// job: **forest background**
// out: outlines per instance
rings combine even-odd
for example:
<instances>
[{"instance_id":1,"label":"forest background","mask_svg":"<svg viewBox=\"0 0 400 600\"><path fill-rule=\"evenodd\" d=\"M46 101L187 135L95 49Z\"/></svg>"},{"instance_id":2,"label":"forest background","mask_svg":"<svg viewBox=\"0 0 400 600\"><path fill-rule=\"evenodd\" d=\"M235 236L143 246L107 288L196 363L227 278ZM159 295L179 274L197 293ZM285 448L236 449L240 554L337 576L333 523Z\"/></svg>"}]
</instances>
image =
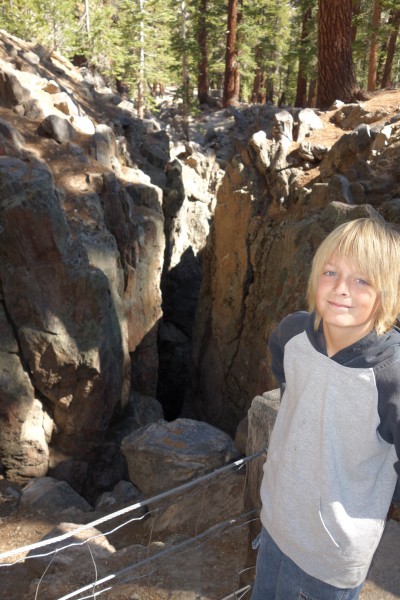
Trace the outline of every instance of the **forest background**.
<instances>
[{"instance_id":1,"label":"forest background","mask_svg":"<svg viewBox=\"0 0 400 600\"><path fill-rule=\"evenodd\" d=\"M400 0L80 0L3 0L0 6L0 27L25 40L40 44L66 55L75 64L99 71L121 92L134 101L140 118L153 105L157 96L162 96L167 87L173 87L184 111L193 113L204 103L228 106L243 102L283 104L305 107L328 108L335 99L347 102L364 99L366 93L382 88L398 86L400 75L400 50L397 41L400 24Z\"/></svg>"}]
</instances>

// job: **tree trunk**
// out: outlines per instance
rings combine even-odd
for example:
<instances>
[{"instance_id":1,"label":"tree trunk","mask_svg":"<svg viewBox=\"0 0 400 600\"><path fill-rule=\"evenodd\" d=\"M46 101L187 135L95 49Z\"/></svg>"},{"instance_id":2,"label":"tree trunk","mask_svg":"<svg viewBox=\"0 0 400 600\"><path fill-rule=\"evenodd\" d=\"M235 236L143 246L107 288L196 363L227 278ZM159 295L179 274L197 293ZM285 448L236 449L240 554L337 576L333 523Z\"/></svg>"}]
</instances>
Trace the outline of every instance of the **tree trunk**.
<instances>
[{"instance_id":1,"label":"tree trunk","mask_svg":"<svg viewBox=\"0 0 400 600\"><path fill-rule=\"evenodd\" d=\"M251 98L251 103L261 103L265 102L265 98L264 81L264 71L261 64L261 49L259 45L256 46L255 53L256 70L254 75L253 84Z\"/></svg>"},{"instance_id":2,"label":"tree trunk","mask_svg":"<svg viewBox=\"0 0 400 600\"><path fill-rule=\"evenodd\" d=\"M376 89L377 69L378 41L378 32L380 24L382 8L381 0L375 0L374 2L372 18L372 28L369 51L368 80L367 87L368 91L373 91Z\"/></svg>"},{"instance_id":3,"label":"tree trunk","mask_svg":"<svg viewBox=\"0 0 400 600\"><path fill-rule=\"evenodd\" d=\"M353 0L352 18L351 35L352 42L356 41L357 32L357 28L355 20L359 15L361 10L361 6L362 0Z\"/></svg>"},{"instance_id":4,"label":"tree trunk","mask_svg":"<svg viewBox=\"0 0 400 600\"><path fill-rule=\"evenodd\" d=\"M382 89L391 85L391 74L394 55L395 53L396 43L400 25L400 10L392 10L391 13L389 22L391 30L387 46L387 50L386 59L383 72L381 83L381 87Z\"/></svg>"},{"instance_id":5,"label":"tree trunk","mask_svg":"<svg viewBox=\"0 0 400 600\"><path fill-rule=\"evenodd\" d=\"M322 109L326 109L337 99L347 103L354 100L357 89L352 56L352 13L353 9L352 0L318 0L319 11L318 16L318 94L317 105Z\"/></svg>"},{"instance_id":6,"label":"tree trunk","mask_svg":"<svg viewBox=\"0 0 400 600\"><path fill-rule=\"evenodd\" d=\"M311 7L308 7L303 14L301 36L300 44L299 61L297 80L297 85L295 103L295 107L305 107L307 102L307 90L306 59L304 55L305 47L308 39L309 29L312 13Z\"/></svg>"},{"instance_id":7,"label":"tree trunk","mask_svg":"<svg viewBox=\"0 0 400 600\"><path fill-rule=\"evenodd\" d=\"M317 81L314 79L312 79L309 84L308 94L307 103L307 107L314 108L316 105L316 103Z\"/></svg>"},{"instance_id":8,"label":"tree trunk","mask_svg":"<svg viewBox=\"0 0 400 600\"><path fill-rule=\"evenodd\" d=\"M236 61L235 84L235 89L234 96L236 100L240 101L241 78L240 65L240 53L241 39L240 25L242 21L243 15L243 0L238 0L237 20L236 51Z\"/></svg>"},{"instance_id":9,"label":"tree trunk","mask_svg":"<svg viewBox=\"0 0 400 600\"><path fill-rule=\"evenodd\" d=\"M228 5L228 15L227 28L226 45L225 68L225 78L224 83L223 106L225 107L234 105L238 103L237 89L237 71L238 69L236 51L237 29L237 0L229 0Z\"/></svg>"},{"instance_id":10,"label":"tree trunk","mask_svg":"<svg viewBox=\"0 0 400 600\"><path fill-rule=\"evenodd\" d=\"M139 34L140 38L139 51L139 78L137 88L137 107L138 117L142 119L144 118L144 87L145 67L144 38L144 23L143 19L144 5L145 0L139 0L140 27Z\"/></svg>"},{"instance_id":11,"label":"tree trunk","mask_svg":"<svg viewBox=\"0 0 400 600\"><path fill-rule=\"evenodd\" d=\"M190 89L189 66L188 55L186 45L186 20L187 16L186 9L186 4L185 0L180 0L181 26L181 39L183 43L182 66L182 86L183 90L182 97L183 123L183 127L186 140L189 141L189 127L188 122L190 99Z\"/></svg>"},{"instance_id":12,"label":"tree trunk","mask_svg":"<svg viewBox=\"0 0 400 600\"><path fill-rule=\"evenodd\" d=\"M207 18L206 20L207 12L207 6L208 0L200 0L199 28L198 35L198 41L200 53L200 58L198 66L198 100L200 104L206 103L208 99L209 89L208 64L208 41Z\"/></svg>"}]
</instances>

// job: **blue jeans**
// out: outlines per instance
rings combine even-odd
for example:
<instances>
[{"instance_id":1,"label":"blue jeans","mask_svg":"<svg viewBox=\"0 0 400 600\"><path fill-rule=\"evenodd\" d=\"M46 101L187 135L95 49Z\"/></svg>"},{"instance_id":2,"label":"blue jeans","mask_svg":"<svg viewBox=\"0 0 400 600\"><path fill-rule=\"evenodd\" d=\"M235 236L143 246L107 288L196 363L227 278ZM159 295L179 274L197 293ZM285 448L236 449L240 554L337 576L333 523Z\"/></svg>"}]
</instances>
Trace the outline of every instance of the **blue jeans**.
<instances>
[{"instance_id":1,"label":"blue jeans","mask_svg":"<svg viewBox=\"0 0 400 600\"><path fill-rule=\"evenodd\" d=\"M357 600L363 584L354 589L340 589L319 580L307 574L301 569L279 549L263 526L259 539L258 552L256 567L256 576L254 586L252 591L251 600Z\"/></svg>"}]
</instances>

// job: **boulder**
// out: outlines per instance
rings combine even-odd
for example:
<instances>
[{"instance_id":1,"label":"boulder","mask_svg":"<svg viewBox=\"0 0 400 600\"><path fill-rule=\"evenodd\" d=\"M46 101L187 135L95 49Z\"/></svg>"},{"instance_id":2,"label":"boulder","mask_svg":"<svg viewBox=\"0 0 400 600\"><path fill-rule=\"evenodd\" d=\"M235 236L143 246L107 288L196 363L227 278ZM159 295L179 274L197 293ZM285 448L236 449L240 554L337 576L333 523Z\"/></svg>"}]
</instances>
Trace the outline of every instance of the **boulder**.
<instances>
[{"instance_id":1,"label":"boulder","mask_svg":"<svg viewBox=\"0 0 400 600\"><path fill-rule=\"evenodd\" d=\"M166 490L171 489L213 470L225 464L238 457L238 452L232 440L227 434L208 424L190 419L179 418L171 422L155 423L140 429L123 439L121 449L127 460L130 481L135 485L148 497L158 494Z\"/></svg>"},{"instance_id":2,"label":"boulder","mask_svg":"<svg viewBox=\"0 0 400 600\"><path fill-rule=\"evenodd\" d=\"M57 480L51 477L44 477L31 480L23 489L21 499L21 506L26 509L32 511L36 511L43 514L55 515L67 509L74 508L84 512L93 510L91 505L82 497L66 482Z\"/></svg>"},{"instance_id":3,"label":"boulder","mask_svg":"<svg viewBox=\"0 0 400 600\"><path fill-rule=\"evenodd\" d=\"M80 240L73 240L49 171L41 165L0 156L0 246L2 253L0 269L4 301L10 321L18 339L19 349L29 368L32 384L52 404L57 431L57 441L64 449L78 455L90 451L106 429L116 404L124 401L129 364L126 333L118 290L111 286L106 274L98 267L90 264L88 254ZM119 270L115 261L114 272Z\"/></svg>"},{"instance_id":4,"label":"boulder","mask_svg":"<svg viewBox=\"0 0 400 600\"><path fill-rule=\"evenodd\" d=\"M95 510L108 512L115 511L126 505L132 505L140 502L144 500L144 497L138 488L128 481L122 480L116 484L111 492L110 491L102 493L97 499L95 505ZM137 513L135 511L135 516L139 516L145 514L145 508Z\"/></svg>"},{"instance_id":5,"label":"boulder","mask_svg":"<svg viewBox=\"0 0 400 600\"><path fill-rule=\"evenodd\" d=\"M315 111L309 108L305 108L300 110L297 116L298 126L297 136L296 138L298 142L303 141L312 131L316 130L323 129L324 125L321 119L315 112Z\"/></svg>"},{"instance_id":6,"label":"boulder","mask_svg":"<svg viewBox=\"0 0 400 600\"><path fill-rule=\"evenodd\" d=\"M78 570L80 572L86 569L92 576L93 560L99 561L108 559L110 555L115 552L115 548L108 541L106 537L97 529L93 527L89 527L82 530L82 526L72 523L62 522L43 537L41 541L49 541L53 538L61 536L65 534L70 534L66 539L60 540L29 552L26 562L28 570L31 575L41 576L51 560L51 566L49 575L51 576L53 571L59 573ZM48 553L52 553L50 559ZM90 551L87 549L90 545Z\"/></svg>"},{"instance_id":7,"label":"boulder","mask_svg":"<svg viewBox=\"0 0 400 600\"><path fill-rule=\"evenodd\" d=\"M49 115L43 120L38 129L38 133L49 137L55 140L60 143L65 143L73 141L75 137L75 130L67 119L53 114Z\"/></svg>"}]
</instances>

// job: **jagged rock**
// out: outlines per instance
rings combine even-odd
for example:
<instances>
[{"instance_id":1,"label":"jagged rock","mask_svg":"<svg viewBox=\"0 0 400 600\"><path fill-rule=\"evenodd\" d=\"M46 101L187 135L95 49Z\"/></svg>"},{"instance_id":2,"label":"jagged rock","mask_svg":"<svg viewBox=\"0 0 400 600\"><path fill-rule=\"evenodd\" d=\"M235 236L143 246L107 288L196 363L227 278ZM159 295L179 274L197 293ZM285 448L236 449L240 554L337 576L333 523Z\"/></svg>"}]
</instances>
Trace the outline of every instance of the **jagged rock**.
<instances>
[{"instance_id":1,"label":"jagged rock","mask_svg":"<svg viewBox=\"0 0 400 600\"><path fill-rule=\"evenodd\" d=\"M205 247L210 229L210 223L214 209L213 200L215 192L218 187L222 174L213 154L206 156L194 150L190 155L181 160L176 159L166 167L167 184L164 195L165 230L167 243L163 276L162 281L164 320L174 324L187 336L191 335L201 279L201 255ZM160 356L161 364L164 357Z\"/></svg>"},{"instance_id":2,"label":"jagged rock","mask_svg":"<svg viewBox=\"0 0 400 600\"><path fill-rule=\"evenodd\" d=\"M60 143L65 143L73 141L75 137L75 133L74 129L67 119L58 116L53 114L47 116L42 122L38 128L38 132L42 135L46 135L54 139Z\"/></svg>"},{"instance_id":3,"label":"jagged rock","mask_svg":"<svg viewBox=\"0 0 400 600\"><path fill-rule=\"evenodd\" d=\"M0 119L0 135L3 140L10 143L10 146L7 147L7 152L4 150L4 154L12 153L14 149L21 150L24 146L25 141L22 134L14 127L2 119ZM3 149L6 150L6 148Z\"/></svg>"},{"instance_id":4,"label":"jagged rock","mask_svg":"<svg viewBox=\"0 0 400 600\"><path fill-rule=\"evenodd\" d=\"M266 176L271 166L272 158L272 149L274 146L274 142L268 140L264 131L258 131L252 135L249 141L249 148L253 150L255 154L255 163L259 171L262 175Z\"/></svg>"},{"instance_id":5,"label":"jagged rock","mask_svg":"<svg viewBox=\"0 0 400 600\"><path fill-rule=\"evenodd\" d=\"M21 83L20 79L11 65L4 61L0 61L0 104L5 107L12 108L17 105L24 103L30 97L31 93L30 89Z\"/></svg>"},{"instance_id":6,"label":"jagged rock","mask_svg":"<svg viewBox=\"0 0 400 600\"><path fill-rule=\"evenodd\" d=\"M144 396L134 391L131 398L132 412L133 421L132 424L134 429L138 429L149 424L160 421L164 419L163 409L159 401L155 398L148 396Z\"/></svg>"},{"instance_id":7,"label":"jagged rock","mask_svg":"<svg viewBox=\"0 0 400 600\"><path fill-rule=\"evenodd\" d=\"M49 456L48 442L51 436L53 424L51 418L46 414L40 401L35 398L35 391L27 372L24 368L18 355L18 344L12 329L11 323L4 310L3 304L0 304L0 355L1 405L3 417L0 421L0 455L2 464L8 478L13 481L26 482L32 477L40 477L46 474L48 468Z\"/></svg>"},{"instance_id":8,"label":"jagged rock","mask_svg":"<svg viewBox=\"0 0 400 600\"><path fill-rule=\"evenodd\" d=\"M115 440L119 443L127 436L134 431L149 424L165 420L163 408L159 400L151 396L146 396L132 390L130 394L129 401L123 412L118 419L112 429Z\"/></svg>"},{"instance_id":9,"label":"jagged rock","mask_svg":"<svg viewBox=\"0 0 400 600\"><path fill-rule=\"evenodd\" d=\"M115 158L117 154L117 145L115 135L113 131L109 126L102 124L95 126L95 134L93 140L93 156L96 160L109 169L112 169L115 163Z\"/></svg>"},{"instance_id":10,"label":"jagged rock","mask_svg":"<svg viewBox=\"0 0 400 600\"><path fill-rule=\"evenodd\" d=\"M66 445L69 438L73 451L78 453L96 443L96 438L105 427L112 414L114 406L123 399L128 363L126 334L121 330L122 314L119 321L120 300L117 290L111 288L105 272L91 266L83 245L73 241L49 171L42 166L32 165L18 160L0 156L0 219L1 225L0 246L3 253L0 268L5 303L19 339L20 349L29 366L34 386L52 403L59 434Z\"/></svg>"},{"instance_id":11,"label":"jagged rock","mask_svg":"<svg viewBox=\"0 0 400 600\"><path fill-rule=\"evenodd\" d=\"M343 174L362 160L366 160L369 156L372 144L374 140L368 125L361 125L350 133L343 135L332 147L322 160L321 167L321 175L322 181L327 181L334 173L338 172Z\"/></svg>"},{"instance_id":12,"label":"jagged rock","mask_svg":"<svg viewBox=\"0 0 400 600\"><path fill-rule=\"evenodd\" d=\"M103 492L97 499L95 505L95 510L98 511L107 511L105 512L115 511L126 505L132 505L143 501L144 497L140 490L130 482L121 480L115 486L111 492ZM135 516L139 516L145 514L146 510L144 506L140 511L135 512Z\"/></svg>"},{"instance_id":13,"label":"jagged rock","mask_svg":"<svg viewBox=\"0 0 400 600\"><path fill-rule=\"evenodd\" d=\"M380 152L387 146L390 139L392 133L392 129L393 129L391 125L386 125L379 130L371 147L371 151L373 155Z\"/></svg>"},{"instance_id":14,"label":"jagged rock","mask_svg":"<svg viewBox=\"0 0 400 600\"><path fill-rule=\"evenodd\" d=\"M65 92L60 91L60 92L52 94L52 100L54 107L61 111L63 113L68 116L79 116L79 110L77 106L73 101L69 94Z\"/></svg>"},{"instance_id":15,"label":"jagged rock","mask_svg":"<svg viewBox=\"0 0 400 600\"><path fill-rule=\"evenodd\" d=\"M21 499L21 504L25 509L37 511L44 514L50 514L54 515L72 507L85 512L93 510L91 506L85 499L75 492L71 486L67 483L50 477L41 477L43 478L32 479L23 489Z\"/></svg>"},{"instance_id":16,"label":"jagged rock","mask_svg":"<svg viewBox=\"0 0 400 600\"><path fill-rule=\"evenodd\" d=\"M272 135L275 140L281 140L281 138L285 138L290 141L294 140L293 139L293 123L294 121L292 115L286 110L281 110L273 115L274 123Z\"/></svg>"},{"instance_id":17,"label":"jagged rock","mask_svg":"<svg viewBox=\"0 0 400 600\"><path fill-rule=\"evenodd\" d=\"M354 129L361 124L370 124L379 120L390 113L387 110L383 109L372 112L366 110L362 104L348 104L340 107L338 111L333 116L331 120L341 126L345 130L350 130Z\"/></svg>"},{"instance_id":18,"label":"jagged rock","mask_svg":"<svg viewBox=\"0 0 400 600\"><path fill-rule=\"evenodd\" d=\"M238 456L238 452L229 436L225 433L206 423L180 418L172 422L155 423L140 429L126 437L122 442L121 449L127 460L130 481L135 485L148 497L155 495L179 485L225 464Z\"/></svg>"},{"instance_id":19,"label":"jagged rock","mask_svg":"<svg viewBox=\"0 0 400 600\"><path fill-rule=\"evenodd\" d=\"M353 200L350 189L350 183L346 177L340 174L336 174L331 177L328 185L327 194L327 202L341 202L349 204L353 204Z\"/></svg>"},{"instance_id":20,"label":"jagged rock","mask_svg":"<svg viewBox=\"0 0 400 600\"><path fill-rule=\"evenodd\" d=\"M28 555L29 559L26 562L30 575L41 576L51 560L51 570L54 569L61 574L64 571L74 571L78 570L80 573L84 570L91 572L93 565L93 560L97 561L107 559L115 552L115 548L109 542L106 537L97 529L93 527L89 527L84 529L80 525L66 522L62 522L43 537L41 541L47 541L53 538L67 534L72 534L68 538L58 541L35 550L31 550ZM46 553L55 552L53 556ZM88 549L88 544L90 547L90 552ZM41 554L46 554L45 556L40 556Z\"/></svg>"},{"instance_id":21,"label":"jagged rock","mask_svg":"<svg viewBox=\"0 0 400 600\"><path fill-rule=\"evenodd\" d=\"M311 144L302 142L299 147L298 152L300 157L305 160L308 161L314 162L315 161L315 157L312 151Z\"/></svg>"},{"instance_id":22,"label":"jagged rock","mask_svg":"<svg viewBox=\"0 0 400 600\"><path fill-rule=\"evenodd\" d=\"M323 129L324 126L322 121L315 111L309 108L305 108L300 110L297 116L298 126L297 136L296 138L298 142L302 141L314 130Z\"/></svg>"}]
</instances>

